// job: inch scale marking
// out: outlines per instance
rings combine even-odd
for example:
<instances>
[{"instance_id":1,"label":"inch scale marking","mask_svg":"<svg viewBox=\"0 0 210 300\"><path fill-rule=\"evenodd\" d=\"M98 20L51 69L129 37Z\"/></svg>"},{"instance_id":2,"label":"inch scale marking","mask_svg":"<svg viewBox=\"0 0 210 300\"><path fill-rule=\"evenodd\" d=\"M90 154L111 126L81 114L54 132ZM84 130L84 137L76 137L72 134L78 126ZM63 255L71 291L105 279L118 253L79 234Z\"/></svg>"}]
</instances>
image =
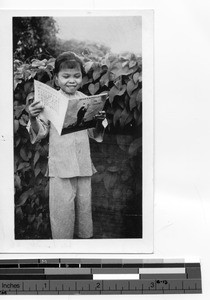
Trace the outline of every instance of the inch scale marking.
<instances>
[{"instance_id":1,"label":"inch scale marking","mask_svg":"<svg viewBox=\"0 0 210 300\"><path fill-rule=\"evenodd\" d=\"M56 294L143 294L155 294L202 293L201 280L201 272L200 263L190 263L182 261L153 259L154 260L137 260L127 259L123 260L117 259L54 259L23 259L19 260L0 260L0 295L8 295L21 294L32 295L43 294L47 295Z\"/></svg>"}]
</instances>

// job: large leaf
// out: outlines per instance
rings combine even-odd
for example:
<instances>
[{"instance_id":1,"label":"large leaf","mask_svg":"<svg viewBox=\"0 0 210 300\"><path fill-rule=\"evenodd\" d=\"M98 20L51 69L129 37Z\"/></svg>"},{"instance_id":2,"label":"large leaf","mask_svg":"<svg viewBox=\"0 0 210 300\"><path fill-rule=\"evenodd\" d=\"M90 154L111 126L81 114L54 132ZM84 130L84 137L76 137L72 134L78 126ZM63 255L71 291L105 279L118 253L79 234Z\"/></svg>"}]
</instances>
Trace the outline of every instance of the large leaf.
<instances>
[{"instance_id":1,"label":"large leaf","mask_svg":"<svg viewBox=\"0 0 210 300\"><path fill-rule=\"evenodd\" d=\"M14 120L14 132L16 133L18 131L19 127L19 121L18 120Z\"/></svg>"},{"instance_id":2,"label":"large leaf","mask_svg":"<svg viewBox=\"0 0 210 300\"><path fill-rule=\"evenodd\" d=\"M114 85L120 90L122 87L122 77L118 77L117 80L114 81Z\"/></svg>"},{"instance_id":3,"label":"large leaf","mask_svg":"<svg viewBox=\"0 0 210 300\"><path fill-rule=\"evenodd\" d=\"M20 105L22 106L15 106L14 109L14 114L17 119L19 119L19 117L20 117L22 113L25 108L25 105Z\"/></svg>"},{"instance_id":4,"label":"large leaf","mask_svg":"<svg viewBox=\"0 0 210 300\"><path fill-rule=\"evenodd\" d=\"M107 72L100 78L100 82L101 86L105 86L104 85L108 86L109 82L109 72Z\"/></svg>"},{"instance_id":5,"label":"large leaf","mask_svg":"<svg viewBox=\"0 0 210 300\"><path fill-rule=\"evenodd\" d=\"M135 84L139 81L140 75L139 71L138 73L137 71L133 76L133 80Z\"/></svg>"},{"instance_id":6,"label":"large leaf","mask_svg":"<svg viewBox=\"0 0 210 300\"><path fill-rule=\"evenodd\" d=\"M20 178L16 173L14 177L15 181L15 189L16 187L19 191L21 188L21 179Z\"/></svg>"},{"instance_id":7,"label":"large leaf","mask_svg":"<svg viewBox=\"0 0 210 300\"><path fill-rule=\"evenodd\" d=\"M17 136L17 133L14 137L15 139L14 144L16 148L19 144L21 140L20 136Z\"/></svg>"},{"instance_id":8,"label":"large leaf","mask_svg":"<svg viewBox=\"0 0 210 300\"><path fill-rule=\"evenodd\" d=\"M119 89L118 95L121 96L125 93L126 89L126 85L122 85L120 91Z\"/></svg>"},{"instance_id":9,"label":"large leaf","mask_svg":"<svg viewBox=\"0 0 210 300\"><path fill-rule=\"evenodd\" d=\"M91 83L88 87L88 89L92 96L93 95L96 93L97 93L98 89L99 91L100 86L98 82L95 84Z\"/></svg>"},{"instance_id":10,"label":"large leaf","mask_svg":"<svg viewBox=\"0 0 210 300\"><path fill-rule=\"evenodd\" d=\"M26 127L29 120L29 119L28 115L24 114L23 114L19 120L19 124L25 127Z\"/></svg>"},{"instance_id":11,"label":"large leaf","mask_svg":"<svg viewBox=\"0 0 210 300\"><path fill-rule=\"evenodd\" d=\"M129 148L128 153L133 156L134 155L138 154L136 153L141 149L142 143L142 139L140 138L135 139L132 143L131 143Z\"/></svg>"},{"instance_id":12,"label":"large leaf","mask_svg":"<svg viewBox=\"0 0 210 300\"><path fill-rule=\"evenodd\" d=\"M142 90L137 89L135 90L134 90L130 97L129 102L129 106L131 111L138 105L139 97L138 99L139 92Z\"/></svg>"},{"instance_id":13,"label":"large leaf","mask_svg":"<svg viewBox=\"0 0 210 300\"><path fill-rule=\"evenodd\" d=\"M82 82L82 86L83 86L87 84L92 82L93 81L92 78L88 78L88 76L84 76Z\"/></svg>"},{"instance_id":14,"label":"large leaf","mask_svg":"<svg viewBox=\"0 0 210 300\"><path fill-rule=\"evenodd\" d=\"M37 59L33 59L32 62L31 66L34 67L38 67L47 65L46 64L46 60L43 60L41 61Z\"/></svg>"},{"instance_id":15,"label":"large leaf","mask_svg":"<svg viewBox=\"0 0 210 300\"><path fill-rule=\"evenodd\" d=\"M24 218L22 209L19 205L19 207L16 207L15 212L16 214L16 218L17 216L20 220L24 220L22 219Z\"/></svg>"},{"instance_id":16,"label":"large leaf","mask_svg":"<svg viewBox=\"0 0 210 300\"><path fill-rule=\"evenodd\" d=\"M123 67L122 68L122 64L116 64L111 70L111 72L115 75L115 79L119 77L119 76L123 76L132 74L134 72L139 68L136 66L132 68L128 68L130 67L127 65Z\"/></svg>"},{"instance_id":17,"label":"large leaf","mask_svg":"<svg viewBox=\"0 0 210 300\"><path fill-rule=\"evenodd\" d=\"M123 110L125 106L125 99L122 97L117 97L117 103Z\"/></svg>"},{"instance_id":18,"label":"large leaf","mask_svg":"<svg viewBox=\"0 0 210 300\"><path fill-rule=\"evenodd\" d=\"M120 123L121 127L123 127L127 124L132 120L132 115L130 111L128 111L125 107L121 114L120 119Z\"/></svg>"},{"instance_id":19,"label":"large leaf","mask_svg":"<svg viewBox=\"0 0 210 300\"><path fill-rule=\"evenodd\" d=\"M135 107L134 112L134 118L137 126L139 126L142 122L142 115Z\"/></svg>"},{"instance_id":20,"label":"large leaf","mask_svg":"<svg viewBox=\"0 0 210 300\"><path fill-rule=\"evenodd\" d=\"M132 79L128 82L127 87L127 91L129 96L131 96L132 92L138 87L138 85L137 83L136 85Z\"/></svg>"},{"instance_id":21,"label":"large leaf","mask_svg":"<svg viewBox=\"0 0 210 300\"><path fill-rule=\"evenodd\" d=\"M117 108L114 114L113 118L113 122L116 127L116 124L119 120L122 112L122 109L121 108Z\"/></svg>"},{"instance_id":22,"label":"large leaf","mask_svg":"<svg viewBox=\"0 0 210 300\"><path fill-rule=\"evenodd\" d=\"M35 155L34 156L34 164L35 166L40 156L39 151L36 151Z\"/></svg>"},{"instance_id":23,"label":"large leaf","mask_svg":"<svg viewBox=\"0 0 210 300\"><path fill-rule=\"evenodd\" d=\"M41 212L38 216L37 218L36 216L36 229L38 230L40 226L43 222L43 215Z\"/></svg>"},{"instance_id":24,"label":"large leaf","mask_svg":"<svg viewBox=\"0 0 210 300\"><path fill-rule=\"evenodd\" d=\"M22 83L23 78L23 74L18 74L20 73L14 75L14 91L19 83Z\"/></svg>"},{"instance_id":25,"label":"large leaf","mask_svg":"<svg viewBox=\"0 0 210 300\"><path fill-rule=\"evenodd\" d=\"M28 169L30 166L31 165L27 162L21 162L18 166L17 171L19 171L23 169Z\"/></svg>"},{"instance_id":26,"label":"large leaf","mask_svg":"<svg viewBox=\"0 0 210 300\"><path fill-rule=\"evenodd\" d=\"M37 177L41 171L40 165L38 162L34 170L35 177Z\"/></svg>"},{"instance_id":27,"label":"large leaf","mask_svg":"<svg viewBox=\"0 0 210 300\"><path fill-rule=\"evenodd\" d=\"M41 163L40 165L41 167L40 166L41 172L44 176L45 175L47 170L47 164L45 161Z\"/></svg>"},{"instance_id":28,"label":"large leaf","mask_svg":"<svg viewBox=\"0 0 210 300\"><path fill-rule=\"evenodd\" d=\"M93 78L95 82L101 75L101 67L100 69L99 67L95 69L93 73Z\"/></svg>"},{"instance_id":29,"label":"large leaf","mask_svg":"<svg viewBox=\"0 0 210 300\"><path fill-rule=\"evenodd\" d=\"M18 207L19 206L23 206L29 198L33 193L33 191L30 187L30 189L22 193L19 198L16 202L16 206Z\"/></svg>"},{"instance_id":30,"label":"large leaf","mask_svg":"<svg viewBox=\"0 0 210 300\"><path fill-rule=\"evenodd\" d=\"M93 62L92 61L88 61L87 63L86 61L84 68L85 66L85 72L88 73L92 67L93 66Z\"/></svg>"},{"instance_id":31,"label":"large leaf","mask_svg":"<svg viewBox=\"0 0 210 300\"><path fill-rule=\"evenodd\" d=\"M132 60L129 62L129 68L131 68L135 66L136 65L136 61Z\"/></svg>"},{"instance_id":32,"label":"large leaf","mask_svg":"<svg viewBox=\"0 0 210 300\"><path fill-rule=\"evenodd\" d=\"M136 97L136 100L138 107L139 110L142 100L142 89L140 89Z\"/></svg>"},{"instance_id":33,"label":"large leaf","mask_svg":"<svg viewBox=\"0 0 210 300\"><path fill-rule=\"evenodd\" d=\"M109 102L112 103L114 99L115 96L118 95L119 91L117 87L115 86L113 86L109 92Z\"/></svg>"},{"instance_id":34,"label":"large leaf","mask_svg":"<svg viewBox=\"0 0 210 300\"><path fill-rule=\"evenodd\" d=\"M27 152L25 148L22 146L22 148L20 150L20 154L21 158L25 161L29 161L29 157Z\"/></svg>"}]
</instances>

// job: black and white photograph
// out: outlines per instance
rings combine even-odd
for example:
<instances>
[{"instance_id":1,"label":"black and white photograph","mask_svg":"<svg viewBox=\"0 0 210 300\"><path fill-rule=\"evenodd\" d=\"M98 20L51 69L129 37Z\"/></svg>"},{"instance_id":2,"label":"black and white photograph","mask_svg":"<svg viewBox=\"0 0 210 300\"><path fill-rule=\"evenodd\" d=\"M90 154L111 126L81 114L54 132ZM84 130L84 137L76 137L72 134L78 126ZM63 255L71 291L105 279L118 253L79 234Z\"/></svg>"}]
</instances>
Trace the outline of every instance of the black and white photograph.
<instances>
[{"instance_id":1,"label":"black and white photograph","mask_svg":"<svg viewBox=\"0 0 210 300\"><path fill-rule=\"evenodd\" d=\"M60 14L53 12L38 14L27 12L10 15L12 43L10 55L12 59L11 77L13 117L13 184L14 185L12 235L17 245L33 245L53 243L62 247L63 242L75 251L77 242L88 243L93 251L104 252L104 242L112 244L110 250L119 251L118 243L122 245L128 242L146 242L151 252L153 239L152 158L153 145L152 136L152 52L152 12L112 13ZM128 244L124 251L135 252L135 247L128 249ZM87 252L80 248L78 252ZM146 252L144 245L141 251Z\"/></svg>"}]
</instances>

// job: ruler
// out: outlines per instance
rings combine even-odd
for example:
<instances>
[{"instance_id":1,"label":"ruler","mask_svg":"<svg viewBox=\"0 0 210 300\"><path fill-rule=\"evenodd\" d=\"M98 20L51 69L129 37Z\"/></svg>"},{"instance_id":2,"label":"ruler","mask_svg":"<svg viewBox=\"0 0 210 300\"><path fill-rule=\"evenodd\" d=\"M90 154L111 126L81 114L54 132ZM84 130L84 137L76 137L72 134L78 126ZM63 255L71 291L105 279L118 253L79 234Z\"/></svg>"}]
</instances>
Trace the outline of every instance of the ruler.
<instances>
[{"instance_id":1,"label":"ruler","mask_svg":"<svg viewBox=\"0 0 210 300\"><path fill-rule=\"evenodd\" d=\"M22 259L0 260L0 295L14 295L19 294L32 295L43 294L47 295L70 294L164 294L202 293L201 280L201 267L199 262L187 262L183 260L145 259L70 259Z\"/></svg>"}]
</instances>

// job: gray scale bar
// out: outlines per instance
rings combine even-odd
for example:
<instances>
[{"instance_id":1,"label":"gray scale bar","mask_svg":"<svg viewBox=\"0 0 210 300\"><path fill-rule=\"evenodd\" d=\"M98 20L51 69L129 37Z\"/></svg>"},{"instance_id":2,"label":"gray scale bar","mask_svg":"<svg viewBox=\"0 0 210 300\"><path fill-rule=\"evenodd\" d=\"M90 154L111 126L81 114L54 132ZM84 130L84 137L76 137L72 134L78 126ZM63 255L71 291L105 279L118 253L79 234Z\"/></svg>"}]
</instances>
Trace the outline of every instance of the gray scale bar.
<instances>
[{"instance_id":1,"label":"gray scale bar","mask_svg":"<svg viewBox=\"0 0 210 300\"><path fill-rule=\"evenodd\" d=\"M192 267L188 267L186 268L187 278L191 279L195 278L200 279L201 277L201 271L200 267L194 267L196 268Z\"/></svg>"},{"instance_id":2,"label":"gray scale bar","mask_svg":"<svg viewBox=\"0 0 210 300\"><path fill-rule=\"evenodd\" d=\"M101 264L105 264L103 265L108 264L115 264L113 265L118 264L122 264L122 260L118 259L102 259L101 262Z\"/></svg>"},{"instance_id":3,"label":"gray scale bar","mask_svg":"<svg viewBox=\"0 0 210 300\"><path fill-rule=\"evenodd\" d=\"M142 259L123 259L122 262L123 266L125 264L143 264L144 262L144 260Z\"/></svg>"},{"instance_id":4,"label":"gray scale bar","mask_svg":"<svg viewBox=\"0 0 210 300\"><path fill-rule=\"evenodd\" d=\"M186 275L184 274L140 274L140 279L186 279Z\"/></svg>"},{"instance_id":5,"label":"gray scale bar","mask_svg":"<svg viewBox=\"0 0 210 300\"><path fill-rule=\"evenodd\" d=\"M0 260L0 264L19 264L20 262L21 261L16 259L12 260L6 260L8 259L4 260Z\"/></svg>"},{"instance_id":6,"label":"gray scale bar","mask_svg":"<svg viewBox=\"0 0 210 300\"><path fill-rule=\"evenodd\" d=\"M11 269L13 268L9 269L2 269L4 268L0 269L0 274L44 274L44 269L39 268L35 269L25 269L21 268Z\"/></svg>"},{"instance_id":7,"label":"gray scale bar","mask_svg":"<svg viewBox=\"0 0 210 300\"><path fill-rule=\"evenodd\" d=\"M20 264L38 264L39 263L39 259L21 259L16 261Z\"/></svg>"},{"instance_id":8,"label":"gray scale bar","mask_svg":"<svg viewBox=\"0 0 210 300\"><path fill-rule=\"evenodd\" d=\"M48 275L52 275L52 274L56 275L60 275L64 274L63 275L67 274L71 275L76 274L80 275L81 274L91 274L91 269L89 268L51 268L47 269L47 267L44 271L44 274Z\"/></svg>"},{"instance_id":9,"label":"gray scale bar","mask_svg":"<svg viewBox=\"0 0 210 300\"><path fill-rule=\"evenodd\" d=\"M40 264L44 264L42 265L47 264L59 264L60 263L60 259L39 259L38 262Z\"/></svg>"},{"instance_id":10,"label":"gray scale bar","mask_svg":"<svg viewBox=\"0 0 210 300\"><path fill-rule=\"evenodd\" d=\"M137 268L92 268L92 274L139 274L139 269Z\"/></svg>"},{"instance_id":11,"label":"gray scale bar","mask_svg":"<svg viewBox=\"0 0 210 300\"><path fill-rule=\"evenodd\" d=\"M61 268L79 268L79 264L60 264Z\"/></svg>"},{"instance_id":12,"label":"gray scale bar","mask_svg":"<svg viewBox=\"0 0 210 300\"><path fill-rule=\"evenodd\" d=\"M80 262L80 264L101 264L101 261L103 260L99 259L81 259Z\"/></svg>"},{"instance_id":13,"label":"gray scale bar","mask_svg":"<svg viewBox=\"0 0 210 300\"><path fill-rule=\"evenodd\" d=\"M81 260L79 259L60 259L60 263L63 264L81 264Z\"/></svg>"},{"instance_id":14,"label":"gray scale bar","mask_svg":"<svg viewBox=\"0 0 210 300\"><path fill-rule=\"evenodd\" d=\"M192 268L196 267L200 267L200 263L185 263L185 267L194 267Z\"/></svg>"}]
</instances>

